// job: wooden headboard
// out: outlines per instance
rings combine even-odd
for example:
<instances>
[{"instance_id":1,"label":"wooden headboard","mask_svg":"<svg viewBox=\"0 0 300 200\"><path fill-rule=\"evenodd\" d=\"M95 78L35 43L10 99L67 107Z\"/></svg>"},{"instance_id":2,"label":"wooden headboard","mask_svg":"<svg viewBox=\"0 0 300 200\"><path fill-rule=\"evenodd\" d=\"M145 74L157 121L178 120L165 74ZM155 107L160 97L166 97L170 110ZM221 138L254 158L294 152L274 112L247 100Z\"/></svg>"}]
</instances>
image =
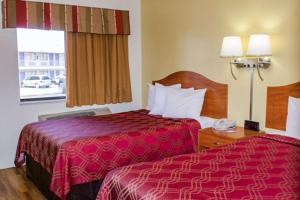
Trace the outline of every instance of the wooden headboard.
<instances>
[{"instance_id":1,"label":"wooden headboard","mask_svg":"<svg viewBox=\"0 0 300 200\"><path fill-rule=\"evenodd\" d=\"M267 92L267 100L266 121L266 127L269 128L280 130L286 130L286 125L288 109L288 100L289 96L300 98L300 82L293 84L284 86L274 87L268 87Z\"/></svg>"},{"instance_id":2,"label":"wooden headboard","mask_svg":"<svg viewBox=\"0 0 300 200\"><path fill-rule=\"evenodd\" d=\"M215 82L197 73L188 71L180 71L172 74L160 80L154 81L153 80L153 84L158 83L168 86L171 85L181 83L182 88L189 88L193 87L196 89L200 89L207 88L207 93L206 91L205 99L201 115L210 117L215 118L227 118L228 112L228 85Z\"/></svg>"}]
</instances>

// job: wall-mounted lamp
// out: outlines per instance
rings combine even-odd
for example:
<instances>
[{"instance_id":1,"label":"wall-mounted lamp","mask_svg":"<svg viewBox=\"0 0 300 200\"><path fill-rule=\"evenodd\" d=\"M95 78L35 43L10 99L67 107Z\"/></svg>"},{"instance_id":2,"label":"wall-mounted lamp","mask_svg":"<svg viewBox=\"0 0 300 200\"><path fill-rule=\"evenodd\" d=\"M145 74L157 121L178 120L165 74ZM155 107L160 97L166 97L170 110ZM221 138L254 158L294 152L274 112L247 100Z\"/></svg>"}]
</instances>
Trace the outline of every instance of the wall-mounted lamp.
<instances>
[{"instance_id":1,"label":"wall-mounted lamp","mask_svg":"<svg viewBox=\"0 0 300 200\"><path fill-rule=\"evenodd\" d=\"M250 38L248 46L247 56L251 56L257 59L256 66L253 66L253 68L257 67L258 74L260 78L262 81L264 80L261 75L260 72L260 68L266 68L270 66L271 64L271 60L269 56L273 55L272 54L272 52L270 36L266 34L253 34L255 35L251 35Z\"/></svg>"},{"instance_id":2,"label":"wall-mounted lamp","mask_svg":"<svg viewBox=\"0 0 300 200\"><path fill-rule=\"evenodd\" d=\"M236 81L237 79L233 72L232 66L234 65L239 68L252 68L251 78L250 99L250 120L252 120L253 100L253 92L254 72L257 68L258 75L262 82L264 80L260 72L260 68L267 68L271 65L271 61L270 56L272 55L271 40L269 35L265 34L255 34L250 36L247 53L248 58L243 56L242 43L241 38L237 36L224 37L221 52L221 57L227 57L231 58L230 62L231 74Z\"/></svg>"},{"instance_id":3,"label":"wall-mounted lamp","mask_svg":"<svg viewBox=\"0 0 300 200\"><path fill-rule=\"evenodd\" d=\"M221 50L221 57L226 58L230 58L230 65L231 73L234 79L237 80L237 79L234 73L233 72L232 66L235 65L240 66L244 66L244 64L240 58L240 57L244 56L243 51L242 42L241 37L237 36L226 36L228 37L224 37Z\"/></svg>"}]
</instances>

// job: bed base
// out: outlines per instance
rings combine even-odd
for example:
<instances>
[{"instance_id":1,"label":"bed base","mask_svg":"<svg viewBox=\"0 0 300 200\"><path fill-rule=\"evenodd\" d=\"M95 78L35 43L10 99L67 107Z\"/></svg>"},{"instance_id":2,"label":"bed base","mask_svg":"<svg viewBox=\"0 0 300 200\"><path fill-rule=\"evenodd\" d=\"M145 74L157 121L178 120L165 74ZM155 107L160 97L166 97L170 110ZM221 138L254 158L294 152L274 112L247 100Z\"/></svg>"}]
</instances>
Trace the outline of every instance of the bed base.
<instances>
[{"instance_id":1,"label":"bed base","mask_svg":"<svg viewBox=\"0 0 300 200\"><path fill-rule=\"evenodd\" d=\"M59 200L61 199L54 194L54 193L49 190L49 186L51 181L51 176L46 169L45 169L29 155L26 155L26 174L28 178L32 181L43 195L49 200ZM95 200L99 191L101 185L103 180L102 180L91 182L89 183L72 186L71 190L67 196L67 200Z\"/></svg>"}]
</instances>

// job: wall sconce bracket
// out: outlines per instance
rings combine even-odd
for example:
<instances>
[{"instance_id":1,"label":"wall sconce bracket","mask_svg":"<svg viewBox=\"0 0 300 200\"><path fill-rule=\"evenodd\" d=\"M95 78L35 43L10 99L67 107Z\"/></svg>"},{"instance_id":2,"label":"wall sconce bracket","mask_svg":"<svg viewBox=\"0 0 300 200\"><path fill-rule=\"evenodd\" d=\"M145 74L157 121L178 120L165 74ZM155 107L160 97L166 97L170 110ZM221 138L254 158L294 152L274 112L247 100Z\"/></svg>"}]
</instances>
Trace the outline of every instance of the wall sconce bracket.
<instances>
[{"instance_id":1,"label":"wall sconce bracket","mask_svg":"<svg viewBox=\"0 0 300 200\"><path fill-rule=\"evenodd\" d=\"M238 68L255 68L259 66L261 68L269 68L272 63L270 58L237 58L239 59L235 59L231 64L236 66Z\"/></svg>"},{"instance_id":2,"label":"wall sconce bracket","mask_svg":"<svg viewBox=\"0 0 300 200\"><path fill-rule=\"evenodd\" d=\"M234 65L238 68L256 68L260 79L262 80L260 81L264 81L264 80L260 72L260 68L269 68L272 63L271 64L271 59L268 57L259 57L257 58L238 58L236 59L232 62L230 62L231 66ZM235 75L234 74L232 68L231 70L232 76L233 76L235 80L237 80Z\"/></svg>"}]
</instances>

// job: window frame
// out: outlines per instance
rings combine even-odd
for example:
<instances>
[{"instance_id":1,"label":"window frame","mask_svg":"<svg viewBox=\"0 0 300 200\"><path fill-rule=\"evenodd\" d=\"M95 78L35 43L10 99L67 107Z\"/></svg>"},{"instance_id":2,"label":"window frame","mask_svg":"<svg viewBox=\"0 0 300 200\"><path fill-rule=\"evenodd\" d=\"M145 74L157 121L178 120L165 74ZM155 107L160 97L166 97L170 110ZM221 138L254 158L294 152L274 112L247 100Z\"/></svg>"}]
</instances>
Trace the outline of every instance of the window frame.
<instances>
[{"instance_id":1,"label":"window frame","mask_svg":"<svg viewBox=\"0 0 300 200\"><path fill-rule=\"evenodd\" d=\"M20 99L21 104L22 103L37 102L52 101L61 100L66 100L66 96L59 96L55 97L47 97L31 98L26 98Z\"/></svg>"}]
</instances>

